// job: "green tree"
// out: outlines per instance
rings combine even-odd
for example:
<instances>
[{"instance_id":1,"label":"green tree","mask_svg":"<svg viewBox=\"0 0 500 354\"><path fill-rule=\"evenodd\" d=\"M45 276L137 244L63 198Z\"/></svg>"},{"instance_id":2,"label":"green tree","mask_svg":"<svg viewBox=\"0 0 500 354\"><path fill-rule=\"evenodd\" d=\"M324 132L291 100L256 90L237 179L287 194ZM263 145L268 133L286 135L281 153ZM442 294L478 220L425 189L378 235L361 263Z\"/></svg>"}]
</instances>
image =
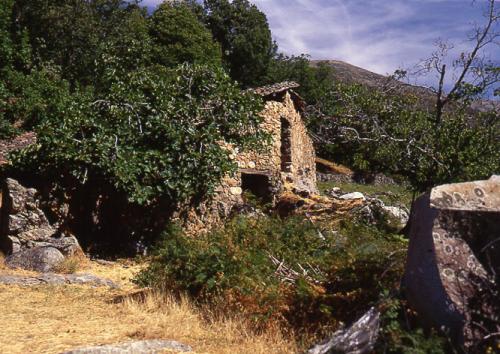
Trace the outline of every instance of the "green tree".
<instances>
[{"instance_id":1,"label":"green tree","mask_svg":"<svg viewBox=\"0 0 500 354\"><path fill-rule=\"evenodd\" d=\"M294 81L301 85L297 90L309 105L315 105L322 99L331 86L332 69L330 66L321 63L317 66L312 66L308 56L307 55L293 56L287 56L280 53L273 58L270 63L266 80L269 84L285 81Z\"/></svg>"},{"instance_id":2,"label":"green tree","mask_svg":"<svg viewBox=\"0 0 500 354\"><path fill-rule=\"evenodd\" d=\"M265 14L247 0L235 0L231 2L227 0L204 0L204 7L205 11L204 20L216 40L221 44L225 63L231 73L231 77L244 86L255 86L263 83L271 60L276 50Z\"/></svg>"},{"instance_id":3,"label":"green tree","mask_svg":"<svg viewBox=\"0 0 500 354\"><path fill-rule=\"evenodd\" d=\"M206 29L193 12L191 7L184 3L172 2L173 3L165 2L159 6L150 19L149 32L153 42L153 58L156 63L169 67L173 67L179 64L185 63L208 64L221 64L221 53L220 46L214 42L211 32Z\"/></svg>"},{"instance_id":4,"label":"green tree","mask_svg":"<svg viewBox=\"0 0 500 354\"><path fill-rule=\"evenodd\" d=\"M400 71L376 88L368 88L357 85L334 85L314 107L309 107L309 120L321 154L340 160L366 172L388 172L406 177L417 191L424 191L438 184L484 178L500 171L500 125L498 105L484 105L483 97L500 82L500 71L498 67L481 56L482 50L489 45L494 45L500 36L497 25L500 19L497 5L494 0L487 0L485 25L473 30L471 50L451 60L447 57L448 47L443 44L420 66L420 71L438 73L439 81L434 89L429 89L423 95L422 90L413 90L393 79L401 79L407 73ZM450 90L446 90L446 82L450 83ZM446 62L453 62L450 68ZM481 109L475 109L479 103Z\"/></svg>"},{"instance_id":5,"label":"green tree","mask_svg":"<svg viewBox=\"0 0 500 354\"><path fill-rule=\"evenodd\" d=\"M332 87L314 107L309 107L308 114L311 131L317 144L319 154L351 166L357 170L369 174L383 172L402 176L408 180L417 191L424 191L438 184L483 178L487 178L493 173L500 170L500 161L498 154L500 150L500 122L495 112L480 112L472 113L468 107L458 107L445 113L438 130L434 124L435 113L423 107L418 96L407 93L379 90L358 85L337 84Z\"/></svg>"},{"instance_id":6,"label":"green tree","mask_svg":"<svg viewBox=\"0 0 500 354\"><path fill-rule=\"evenodd\" d=\"M34 0L21 0L16 2L15 10L16 24L20 30L27 30L35 58L38 64L49 62L62 68L63 77L69 80L73 85L77 83L91 84L96 76L95 69L95 61L109 48L116 50L117 46L108 46L109 42L121 43L122 53L126 53L128 41L136 31L141 29L146 30L145 25L138 25L138 20L142 15L142 21L146 21L146 12L138 7L136 2L132 2L120 0L93 0L89 1L69 0L58 1ZM138 36L137 41L144 40L144 36ZM138 57L136 52L131 52L130 56ZM134 16L134 20L129 19Z\"/></svg>"}]
</instances>

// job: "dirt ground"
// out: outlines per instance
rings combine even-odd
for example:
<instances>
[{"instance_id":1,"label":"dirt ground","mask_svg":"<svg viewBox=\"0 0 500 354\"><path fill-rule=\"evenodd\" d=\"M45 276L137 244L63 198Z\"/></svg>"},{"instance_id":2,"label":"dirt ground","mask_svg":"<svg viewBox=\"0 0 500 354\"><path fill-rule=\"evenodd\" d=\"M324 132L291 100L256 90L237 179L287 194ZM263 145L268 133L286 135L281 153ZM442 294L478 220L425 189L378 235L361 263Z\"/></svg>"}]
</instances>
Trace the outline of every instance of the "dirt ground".
<instances>
[{"instance_id":1,"label":"dirt ground","mask_svg":"<svg viewBox=\"0 0 500 354\"><path fill-rule=\"evenodd\" d=\"M69 285L65 286L37 286L25 287L0 285L0 322L2 326L0 333L0 352L4 354L15 353L58 353L80 347L118 343L131 340L156 339L175 340L193 347L195 353L290 353L298 351L295 344L285 339L276 331L257 336L251 332L244 322L236 318L206 320L206 316L202 316L201 311L185 299L176 300L171 296L148 292L146 296L138 297L131 294L143 293L130 280L145 265L124 261L104 265L89 261L81 271L110 279L120 285L120 289L113 288ZM25 271L15 271L0 267L0 274L15 274L30 275Z\"/></svg>"}]
</instances>

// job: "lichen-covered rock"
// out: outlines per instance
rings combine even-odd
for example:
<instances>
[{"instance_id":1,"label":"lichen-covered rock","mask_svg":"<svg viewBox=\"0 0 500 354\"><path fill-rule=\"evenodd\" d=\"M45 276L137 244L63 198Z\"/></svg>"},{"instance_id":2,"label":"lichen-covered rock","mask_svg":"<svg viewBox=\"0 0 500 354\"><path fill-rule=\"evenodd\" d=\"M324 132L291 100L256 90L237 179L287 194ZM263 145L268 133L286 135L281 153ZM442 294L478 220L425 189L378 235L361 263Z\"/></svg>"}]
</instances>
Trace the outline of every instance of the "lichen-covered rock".
<instances>
[{"instance_id":1,"label":"lichen-covered rock","mask_svg":"<svg viewBox=\"0 0 500 354\"><path fill-rule=\"evenodd\" d=\"M65 255L71 255L77 252L81 252L78 242L74 236L68 236L63 233L58 232L57 228L50 224L45 214L40 208L40 202L37 191L32 188L26 188L14 179L7 178L3 186L2 195L2 200L0 238L0 247L8 254L13 254L25 250L38 247L51 247L55 248Z\"/></svg>"},{"instance_id":2,"label":"lichen-covered rock","mask_svg":"<svg viewBox=\"0 0 500 354\"><path fill-rule=\"evenodd\" d=\"M380 312L374 308L372 308L349 328L335 332L331 338L315 346L308 351L307 354L334 354L338 353L349 354L357 354L370 353L373 349L378 338L380 323Z\"/></svg>"},{"instance_id":3,"label":"lichen-covered rock","mask_svg":"<svg viewBox=\"0 0 500 354\"><path fill-rule=\"evenodd\" d=\"M71 350L62 354L149 354L170 352L174 352L178 353L183 352L191 352L192 348L191 347L175 341L161 340L146 340L142 341L130 342L120 344L112 345L96 346Z\"/></svg>"},{"instance_id":4,"label":"lichen-covered rock","mask_svg":"<svg viewBox=\"0 0 500 354\"><path fill-rule=\"evenodd\" d=\"M36 247L34 248L26 249L8 256L5 261L6 265L12 268L19 268L41 272L51 272L65 259L64 255L57 249L52 247Z\"/></svg>"},{"instance_id":5,"label":"lichen-covered rock","mask_svg":"<svg viewBox=\"0 0 500 354\"><path fill-rule=\"evenodd\" d=\"M431 193L420 197L413 206L409 230L410 242L404 281L408 300L427 324L444 329L449 333L456 344L470 349L483 344L490 334L500 331L500 305L499 301L500 259L500 246L498 242L500 234L500 179L493 176L490 180L446 185L434 188Z\"/></svg>"}]
</instances>

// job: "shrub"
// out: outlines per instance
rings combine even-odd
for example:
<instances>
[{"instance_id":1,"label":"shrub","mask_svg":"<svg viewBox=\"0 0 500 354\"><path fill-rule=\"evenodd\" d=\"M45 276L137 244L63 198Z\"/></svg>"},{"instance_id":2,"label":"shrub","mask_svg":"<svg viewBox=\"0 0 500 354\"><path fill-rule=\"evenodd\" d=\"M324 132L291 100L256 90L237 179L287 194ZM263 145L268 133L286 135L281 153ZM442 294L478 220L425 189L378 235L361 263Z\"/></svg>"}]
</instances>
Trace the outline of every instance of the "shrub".
<instances>
[{"instance_id":1,"label":"shrub","mask_svg":"<svg viewBox=\"0 0 500 354\"><path fill-rule=\"evenodd\" d=\"M185 291L202 301L214 302L224 307L244 312L262 326L278 321L289 326L304 330L314 329L321 325L324 331L337 327L340 321L350 321L367 309L369 305L377 301L382 290L396 286L402 272L402 263L406 242L393 235L386 235L371 227L346 221L339 230L333 230L327 225L314 225L304 217L294 217L282 220L276 217L265 217L253 218L237 217L223 227L198 238L188 238L174 227L167 230L150 267L137 278L139 284Z\"/></svg>"}]
</instances>

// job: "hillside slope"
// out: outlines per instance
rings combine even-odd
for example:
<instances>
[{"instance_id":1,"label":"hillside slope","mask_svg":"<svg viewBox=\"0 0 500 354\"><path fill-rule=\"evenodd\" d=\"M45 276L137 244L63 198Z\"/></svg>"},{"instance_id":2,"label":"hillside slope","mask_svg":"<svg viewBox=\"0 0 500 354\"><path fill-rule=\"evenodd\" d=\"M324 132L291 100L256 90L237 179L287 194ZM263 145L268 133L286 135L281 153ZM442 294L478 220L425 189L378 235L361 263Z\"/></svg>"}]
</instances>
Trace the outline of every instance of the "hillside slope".
<instances>
[{"instance_id":1,"label":"hillside slope","mask_svg":"<svg viewBox=\"0 0 500 354\"><path fill-rule=\"evenodd\" d=\"M392 79L387 76L381 75L360 67L338 60L311 60L311 65L316 68L320 63L324 63L333 69L333 80L349 84L360 84L367 87L374 88L379 88L389 84L396 84L397 89L405 93L411 93L423 100L427 107L434 105L435 99L435 92L431 89L423 86L413 85ZM472 107L474 111L485 111L495 109L500 111L500 100L489 100L483 99L472 103Z\"/></svg>"},{"instance_id":2,"label":"hillside slope","mask_svg":"<svg viewBox=\"0 0 500 354\"><path fill-rule=\"evenodd\" d=\"M388 83L397 85L399 89L403 89L407 92L411 92L426 99L432 99L434 95L431 89L422 86L412 85L392 79L387 76L381 75L351 64L342 61L334 60L312 60L311 64L314 68L320 64L326 64L333 69L333 78L334 80L350 84L355 83L374 88L382 87Z\"/></svg>"}]
</instances>

